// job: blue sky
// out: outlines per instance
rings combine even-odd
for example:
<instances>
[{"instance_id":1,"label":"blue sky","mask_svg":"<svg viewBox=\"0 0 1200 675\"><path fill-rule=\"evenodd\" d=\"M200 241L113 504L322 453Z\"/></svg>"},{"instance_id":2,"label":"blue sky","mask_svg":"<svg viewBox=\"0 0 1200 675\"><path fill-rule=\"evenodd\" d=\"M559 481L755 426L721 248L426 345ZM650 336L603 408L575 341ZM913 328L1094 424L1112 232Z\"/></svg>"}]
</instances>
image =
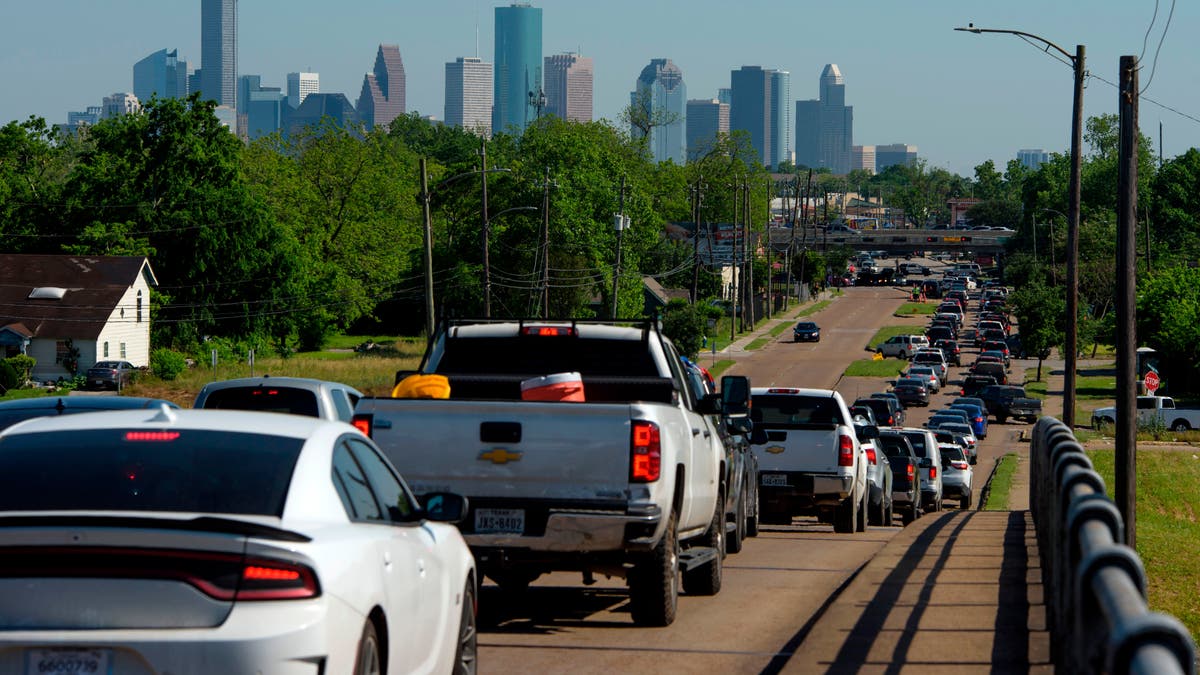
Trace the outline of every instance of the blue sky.
<instances>
[{"instance_id":1,"label":"blue sky","mask_svg":"<svg viewBox=\"0 0 1200 675\"><path fill-rule=\"evenodd\" d=\"M990 157L1001 166L1021 148L1068 149L1072 79L1069 68L1013 36L955 33L951 28L973 22L978 26L1019 29L1044 36L1072 52L1076 43L1086 44L1090 72L1116 83L1120 55L1140 55L1155 1L1075 0L847 0L821 3L786 0L540 0L544 15L543 53L578 51L595 59L595 115L616 120L639 73L651 58L670 57L683 71L689 98L709 98L729 82L729 70L751 64L791 71L792 99L816 98L819 74L826 63L837 63L846 78L848 104L855 106L855 144L910 143L932 164L969 176L974 166ZM286 72L309 69L320 73L322 92L344 92L355 101L379 43L398 43L406 65L408 109L443 117L444 62L476 54L476 25L479 55L491 62L493 21L494 0L345 0L336 3L311 0L239 0L239 73L263 75L264 84L285 87ZM98 104L104 95L132 89L132 63L160 48L175 48L197 67L200 60L200 0L12 0L6 4L0 38L0 123L37 114L52 122L65 122L66 112ZM1200 119L1200 4L1178 1L1147 96ZM1160 119L1168 158L1200 144L1200 123L1141 101L1141 128L1157 142ZM1085 114L1116 112L1117 90L1093 78L1085 91ZM1141 75L1144 87L1171 0L1161 0Z\"/></svg>"}]
</instances>

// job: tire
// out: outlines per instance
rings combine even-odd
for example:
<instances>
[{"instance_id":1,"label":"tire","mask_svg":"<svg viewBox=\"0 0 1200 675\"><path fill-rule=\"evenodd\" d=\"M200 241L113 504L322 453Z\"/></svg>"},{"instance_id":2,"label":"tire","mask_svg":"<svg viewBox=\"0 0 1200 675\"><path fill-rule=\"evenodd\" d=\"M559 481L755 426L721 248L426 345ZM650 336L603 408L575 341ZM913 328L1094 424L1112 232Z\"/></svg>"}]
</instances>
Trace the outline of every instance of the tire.
<instances>
[{"instance_id":1,"label":"tire","mask_svg":"<svg viewBox=\"0 0 1200 675\"><path fill-rule=\"evenodd\" d=\"M856 532L864 533L868 531L869 501L869 490L864 487L864 493L858 513L858 519L856 523Z\"/></svg>"},{"instance_id":2,"label":"tire","mask_svg":"<svg viewBox=\"0 0 1200 675\"><path fill-rule=\"evenodd\" d=\"M726 533L724 511L724 490L718 496L718 502L708 532L703 537L704 545L713 548L718 552L712 561L683 573L682 578L683 590L690 595L712 596L720 592L723 579L723 559L726 553Z\"/></svg>"},{"instance_id":3,"label":"tire","mask_svg":"<svg viewBox=\"0 0 1200 675\"><path fill-rule=\"evenodd\" d=\"M735 509L735 526L733 534L728 537L726 544L728 552L733 553L739 553L743 548L743 541L745 537L746 523L746 490L743 488L739 496Z\"/></svg>"},{"instance_id":4,"label":"tire","mask_svg":"<svg viewBox=\"0 0 1200 675\"><path fill-rule=\"evenodd\" d=\"M838 506L834 515L833 524L835 532L847 534L855 532L858 516L858 508L859 502L851 497L848 497L842 504Z\"/></svg>"},{"instance_id":5,"label":"tire","mask_svg":"<svg viewBox=\"0 0 1200 675\"><path fill-rule=\"evenodd\" d=\"M882 498L878 507L869 506L868 511L868 520L869 524L878 526L882 525L883 519L883 514L884 506Z\"/></svg>"},{"instance_id":6,"label":"tire","mask_svg":"<svg viewBox=\"0 0 1200 675\"><path fill-rule=\"evenodd\" d=\"M894 503L889 500L883 514L883 527L892 527L894 524Z\"/></svg>"},{"instance_id":7,"label":"tire","mask_svg":"<svg viewBox=\"0 0 1200 675\"><path fill-rule=\"evenodd\" d=\"M679 586L679 547L677 535L677 514L672 510L669 516L666 530L657 545L636 564L629 574L628 583L630 590L630 609L634 623L643 626L668 626L675 620L677 610Z\"/></svg>"},{"instance_id":8,"label":"tire","mask_svg":"<svg viewBox=\"0 0 1200 675\"><path fill-rule=\"evenodd\" d=\"M755 499L748 502L748 506L753 508L754 514L747 514L746 525L746 537L757 537L759 533L759 507L757 503L757 491L755 491Z\"/></svg>"},{"instance_id":9,"label":"tire","mask_svg":"<svg viewBox=\"0 0 1200 675\"><path fill-rule=\"evenodd\" d=\"M1191 430L1190 424L1186 420L1180 419L1172 422L1171 430L1177 432L1183 432Z\"/></svg>"},{"instance_id":10,"label":"tire","mask_svg":"<svg viewBox=\"0 0 1200 675\"><path fill-rule=\"evenodd\" d=\"M902 525L907 526L914 522L917 517L918 509L916 505L914 504L900 514L901 521Z\"/></svg>"},{"instance_id":11,"label":"tire","mask_svg":"<svg viewBox=\"0 0 1200 675\"><path fill-rule=\"evenodd\" d=\"M380 675L384 670L380 645L374 623L369 619L365 622L358 646L355 662L354 675Z\"/></svg>"},{"instance_id":12,"label":"tire","mask_svg":"<svg viewBox=\"0 0 1200 675\"><path fill-rule=\"evenodd\" d=\"M965 496L960 499L960 510L968 510L971 508L972 500L971 494L967 493Z\"/></svg>"},{"instance_id":13,"label":"tire","mask_svg":"<svg viewBox=\"0 0 1200 675\"><path fill-rule=\"evenodd\" d=\"M468 579L464 587L462 615L460 622L457 647L454 664L454 675L476 675L478 662L478 637L477 626L475 586L472 579Z\"/></svg>"},{"instance_id":14,"label":"tire","mask_svg":"<svg viewBox=\"0 0 1200 675\"><path fill-rule=\"evenodd\" d=\"M1004 424L1008 418L1008 416L1006 415L997 415L996 417L998 425L999 424Z\"/></svg>"}]
</instances>

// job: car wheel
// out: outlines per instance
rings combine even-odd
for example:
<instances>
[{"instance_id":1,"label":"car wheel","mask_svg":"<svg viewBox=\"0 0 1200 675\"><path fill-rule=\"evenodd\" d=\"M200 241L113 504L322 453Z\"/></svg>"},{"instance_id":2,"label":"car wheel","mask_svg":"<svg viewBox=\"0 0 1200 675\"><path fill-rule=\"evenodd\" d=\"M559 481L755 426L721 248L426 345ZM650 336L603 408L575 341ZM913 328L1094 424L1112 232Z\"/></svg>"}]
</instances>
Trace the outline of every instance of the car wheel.
<instances>
[{"instance_id":1,"label":"car wheel","mask_svg":"<svg viewBox=\"0 0 1200 675\"><path fill-rule=\"evenodd\" d=\"M858 500L848 496L837 508L834 518L833 526L836 533L854 533L858 517Z\"/></svg>"},{"instance_id":2,"label":"car wheel","mask_svg":"<svg viewBox=\"0 0 1200 675\"><path fill-rule=\"evenodd\" d=\"M726 553L726 533L724 511L724 489L718 495L718 501L707 533L704 537L704 544L716 550L716 555L711 561L683 573L682 580L683 590L690 595L700 595L709 596L716 595L721 590L723 578L723 559Z\"/></svg>"},{"instance_id":3,"label":"car wheel","mask_svg":"<svg viewBox=\"0 0 1200 675\"><path fill-rule=\"evenodd\" d=\"M869 502L869 490L864 489L862 500L858 513L858 518L856 524L856 531L862 533L867 532L868 528Z\"/></svg>"},{"instance_id":4,"label":"car wheel","mask_svg":"<svg viewBox=\"0 0 1200 675\"><path fill-rule=\"evenodd\" d=\"M746 492L744 488L740 493L735 509L734 518L735 527L733 533L728 538L726 543L727 549L730 553L739 553L743 548L743 542L745 535L746 511L745 499Z\"/></svg>"},{"instance_id":5,"label":"car wheel","mask_svg":"<svg viewBox=\"0 0 1200 675\"><path fill-rule=\"evenodd\" d=\"M972 498L970 493L968 492L965 496L960 499L960 510L969 510L971 506L972 502Z\"/></svg>"},{"instance_id":6,"label":"car wheel","mask_svg":"<svg viewBox=\"0 0 1200 675\"><path fill-rule=\"evenodd\" d=\"M1188 422L1185 420L1180 419L1175 421L1171 426L1171 430L1177 432L1182 432L1189 431L1191 428Z\"/></svg>"},{"instance_id":7,"label":"car wheel","mask_svg":"<svg viewBox=\"0 0 1200 675\"><path fill-rule=\"evenodd\" d=\"M463 593L462 614L458 636L458 645L455 658L454 667L454 675L474 675L477 671L478 636L476 619L477 615L474 583L472 579L467 579Z\"/></svg>"},{"instance_id":8,"label":"car wheel","mask_svg":"<svg viewBox=\"0 0 1200 675\"><path fill-rule=\"evenodd\" d=\"M667 626L674 622L677 609L679 585L679 547L677 533L677 515L673 510L669 515L666 530L655 548L635 565L629 574L628 583L630 590L630 609L634 623L644 626Z\"/></svg>"},{"instance_id":9,"label":"car wheel","mask_svg":"<svg viewBox=\"0 0 1200 675\"><path fill-rule=\"evenodd\" d=\"M889 500L883 514L883 527L892 527L894 524L894 503Z\"/></svg>"},{"instance_id":10,"label":"car wheel","mask_svg":"<svg viewBox=\"0 0 1200 675\"><path fill-rule=\"evenodd\" d=\"M383 671L383 667L379 640L374 623L369 618L365 623L359 643L355 662L354 675L380 675Z\"/></svg>"},{"instance_id":11,"label":"car wheel","mask_svg":"<svg viewBox=\"0 0 1200 675\"><path fill-rule=\"evenodd\" d=\"M746 520L746 537L757 537L759 533L759 508L757 504L757 495L754 500L747 500L748 513ZM750 494L749 489L751 487L748 483L747 488L747 494ZM749 513L749 508L753 508L753 513Z\"/></svg>"}]
</instances>

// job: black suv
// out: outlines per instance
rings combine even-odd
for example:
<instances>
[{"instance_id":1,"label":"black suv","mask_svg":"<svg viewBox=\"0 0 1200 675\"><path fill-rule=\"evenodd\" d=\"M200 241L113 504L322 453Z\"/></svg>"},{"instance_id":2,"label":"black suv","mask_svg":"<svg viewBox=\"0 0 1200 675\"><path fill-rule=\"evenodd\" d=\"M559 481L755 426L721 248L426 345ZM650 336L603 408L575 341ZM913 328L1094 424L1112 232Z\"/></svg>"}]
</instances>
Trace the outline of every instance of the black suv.
<instances>
[{"instance_id":1,"label":"black suv","mask_svg":"<svg viewBox=\"0 0 1200 675\"><path fill-rule=\"evenodd\" d=\"M866 407L873 411L876 425L883 427L900 426L903 422L903 411L900 409L898 399L884 398L873 398L863 397L854 401L853 407Z\"/></svg>"}]
</instances>

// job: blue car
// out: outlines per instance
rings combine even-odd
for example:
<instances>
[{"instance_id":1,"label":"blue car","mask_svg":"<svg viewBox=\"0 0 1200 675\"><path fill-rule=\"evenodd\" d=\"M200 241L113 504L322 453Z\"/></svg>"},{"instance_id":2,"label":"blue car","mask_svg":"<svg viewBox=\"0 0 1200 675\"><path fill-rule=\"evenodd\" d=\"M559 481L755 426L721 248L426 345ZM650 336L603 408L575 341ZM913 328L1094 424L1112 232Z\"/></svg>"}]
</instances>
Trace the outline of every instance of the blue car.
<instances>
[{"instance_id":1,"label":"blue car","mask_svg":"<svg viewBox=\"0 0 1200 675\"><path fill-rule=\"evenodd\" d=\"M820 328L815 322L807 321L802 321L795 326L793 332L794 342L811 341L816 342L820 342Z\"/></svg>"},{"instance_id":2,"label":"blue car","mask_svg":"<svg viewBox=\"0 0 1200 675\"><path fill-rule=\"evenodd\" d=\"M976 436L981 439L986 438L988 426L987 417L987 413L978 406L970 403L953 403L948 408L964 410L968 413L968 420Z\"/></svg>"}]
</instances>

